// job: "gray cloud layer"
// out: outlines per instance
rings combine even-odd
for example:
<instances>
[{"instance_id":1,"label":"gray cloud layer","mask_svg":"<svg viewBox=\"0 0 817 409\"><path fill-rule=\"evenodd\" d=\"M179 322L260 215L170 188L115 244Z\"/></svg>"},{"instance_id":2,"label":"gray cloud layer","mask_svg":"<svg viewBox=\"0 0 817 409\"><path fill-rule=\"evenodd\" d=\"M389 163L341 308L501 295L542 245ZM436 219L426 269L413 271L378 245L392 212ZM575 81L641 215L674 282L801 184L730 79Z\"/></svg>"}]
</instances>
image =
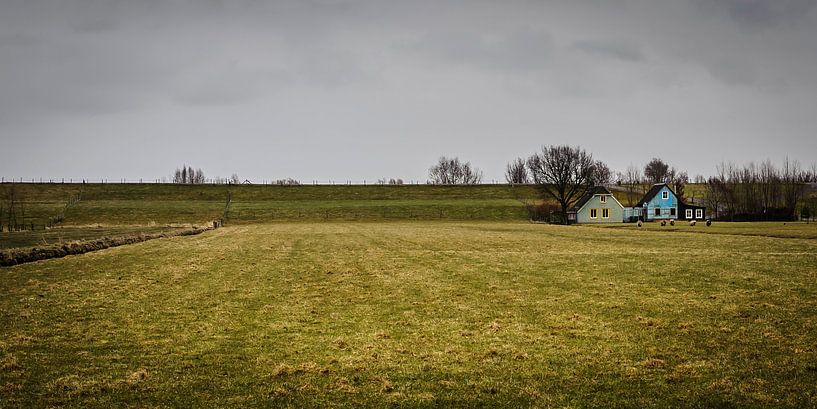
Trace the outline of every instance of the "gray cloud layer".
<instances>
[{"instance_id":1,"label":"gray cloud layer","mask_svg":"<svg viewBox=\"0 0 817 409\"><path fill-rule=\"evenodd\" d=\"M710 174L717 162L793 158L810 164L817 152L815 97L817 93L817 9L811 0L565 1L449 2L283 1L8 1L0 2L0 137L4 153L0 174L20 177L156 178L166 175L182 162L200 166L210 175L236 173L249 178L374 179L384 176L423 180L427 167L440 155L458 155L485 170L489 179L500 179L505 162L545 144L578 143L618 169L659 156L692 173Z\"/></svg>"}]
</instances>

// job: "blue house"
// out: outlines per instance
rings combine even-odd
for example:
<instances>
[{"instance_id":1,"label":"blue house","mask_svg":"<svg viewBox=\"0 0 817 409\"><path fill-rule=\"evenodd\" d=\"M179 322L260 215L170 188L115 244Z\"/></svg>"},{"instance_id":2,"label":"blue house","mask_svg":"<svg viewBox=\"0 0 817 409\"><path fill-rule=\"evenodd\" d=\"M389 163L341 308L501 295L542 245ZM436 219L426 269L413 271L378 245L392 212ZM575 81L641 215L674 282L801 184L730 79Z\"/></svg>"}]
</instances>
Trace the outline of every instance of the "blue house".
<instances>
[{"instance_id":1,"label":"blue house","mask_svg":"<svg viewBox=\"0 0 817 409\"><path fill-rule=\"evenodd\" d=\"M654 220L677 219L678 215L679 201L676 194L672 190L666 183L661 183L654 185L640 201L636 204L635 208L641 208L642 212L643 220L648 221Z\"/></svg>"},{"instance_id":2,"label":"blue house","mask_svg":"<svg viewBox=\"0 0 817 409\"><path fill-rule=\"evenodd\" d=\"M624 217L625 221L633 221L642 220L646 221L661 220L695 220L704 219L706 215L705 211L705 207L687 204L680 200L672 189L665 183L660 183L654 185L634 207L625 209Z\"/></svg>"}]
</instances>

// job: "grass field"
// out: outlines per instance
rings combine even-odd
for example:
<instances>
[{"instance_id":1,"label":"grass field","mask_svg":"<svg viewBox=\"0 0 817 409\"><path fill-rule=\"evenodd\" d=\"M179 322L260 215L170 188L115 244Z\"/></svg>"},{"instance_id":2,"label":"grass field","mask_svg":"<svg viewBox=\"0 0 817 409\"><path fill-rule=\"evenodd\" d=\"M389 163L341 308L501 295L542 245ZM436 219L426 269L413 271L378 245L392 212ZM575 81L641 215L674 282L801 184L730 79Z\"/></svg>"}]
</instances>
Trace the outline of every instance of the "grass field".
<instances>
[{"instance_id":1,"label":"grass field","mask_svg":"<svg viewBox=\"0 0 817 409\"><path fill-rule=\"evenodd\" d=\"M792 239L742 234L740 226L716 224L710 234L630 228L599 228L482 221L390 222L287 222L233 226L190 237L169 238L0 270L0 407L44 407L179 406L190 407L291 406L380 407L384 406L693 407L816 407L817 400L817 241L811 238L817 225L774 225L775 233L797 230Z\"/></svg>"},{"instance_id":2,"label":"grass field","mask_svg":"<svg viewBox=\"0 0 817 409\"><path fill-rule=\"evenodd\" d=\"M636 230L710 234L755 236L787 238L817 239L817 223L795 222L715 222L710 226L706 226L702 221L691 227L687 221L676 221L675 226L669 225L663 226L658 222L645 223L640 227L633 223L624 223L605 225L600 226L606 228L616 228Z\"/></svg>"}]
</instances>

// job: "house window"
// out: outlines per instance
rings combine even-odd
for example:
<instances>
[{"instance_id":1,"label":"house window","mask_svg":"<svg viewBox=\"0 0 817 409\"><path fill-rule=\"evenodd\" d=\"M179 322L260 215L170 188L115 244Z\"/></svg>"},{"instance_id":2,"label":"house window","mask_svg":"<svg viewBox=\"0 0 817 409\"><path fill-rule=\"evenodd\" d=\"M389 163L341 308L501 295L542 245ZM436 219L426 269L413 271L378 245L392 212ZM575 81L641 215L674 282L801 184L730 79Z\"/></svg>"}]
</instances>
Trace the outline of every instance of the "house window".
<instances>
[{"instance_id":1,"label":"house window","mask_svg":"<svg viewBox=\"0 0 817 409\"><path fill-rule=\"evenodd\" d=\"M591 219L595 219L598 218L597 209L593 208L595 209L590 209L590 217Z\"/></svg>"},{"instance_id":2,"label":"house window","mask_svg":"<svg viewBox=\"0 0 817 409\"><path fill-rule=\"evenodd\" d=\"M692 219L693 211L693 209L686 209L685 213L686 219Z\"/></svg>"},{"instance_id":3,"label":"house window","mask_svg":"<svg viewBox=\"0 0 817 409\"><path fill-rule=\"evenodd\" d=\"M608 208L604 208L603 210L602 208L602 218L607 219L609 219L609 210Z\"/></svg>"},{"instance_id":4,"label":"house window","mask_svg":"<svg viewBox=\"0 0 817 409\"><path fill-rule=\"evenodd\" d=\"M664 191L662 193L662 199L665 200L669 198L669 194L668 193L670 192Z\"/></svg>"},{"instance_id":5,"label":"house window","mask_svg":"<svg viewBox=\"0 0 817 409\"><path fill-rule=\"evenodd\" d=\"M600 203L607 203L607 197L605 196L601 196L599 197Z\"/></svg>"},{"instance_id":6,"label":"house window","mask_svg":"<svg viewBox=\"0 0 817 409\"><path fill-rule=\"evenodd\" d=\"M654 211L654 215L656 216L660 216L661 214L661 209L659 208L655 208Z\"/></svg>"},{"instance_id":7,"label":"house window","mask_svg":"<svg viewBox=\"0 0 817 409\"><path fill-rule=\"evenodd\" d=\"M670 208L670 216L676 216L676 208L672 207L674 208Z\"/></svg>"},{"instance_id":8,"label":"house window","mask_svg":"<svg viewBox=\"0 0 817 409\"><path fill-rule=\"evenodd\" d=\"M696 209L695 214L696 212L696 218L698 219L702 219L703 217L703 209Z\"/></svg>"}]
</instances>

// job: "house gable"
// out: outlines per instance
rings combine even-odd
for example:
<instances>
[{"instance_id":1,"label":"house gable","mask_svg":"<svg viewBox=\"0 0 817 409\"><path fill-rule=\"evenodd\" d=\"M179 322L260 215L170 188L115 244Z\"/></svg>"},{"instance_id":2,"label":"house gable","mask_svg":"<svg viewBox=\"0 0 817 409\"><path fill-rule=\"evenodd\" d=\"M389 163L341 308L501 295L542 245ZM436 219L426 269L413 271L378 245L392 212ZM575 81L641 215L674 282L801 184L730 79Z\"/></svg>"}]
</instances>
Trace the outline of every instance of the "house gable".
<instances>
[{"instance_id":1,"label":"house gable","mask_svg":"<svg viewBox=\"0 0 817 409\"><path fill-rule=\"evenodd\" d=\"M637 205L645 210L645 216L647 220L673 219L677 219L681 217L679 213L680 206L678 198L674 191L665 183L653 185L653 186Z\"/></svg>"},{"instance_id":2,"label":"house gable","mask_svg":"<svg viewBox=\"0 0 817 409\"><path fill-rule=\"evenodd\" d=\"M576 223L619 223L623 221L623 215L624 209L620 202L604 187L598 187L581 199L581 204L573 209L576 215Z\"/></svg>"}]
</instances>

